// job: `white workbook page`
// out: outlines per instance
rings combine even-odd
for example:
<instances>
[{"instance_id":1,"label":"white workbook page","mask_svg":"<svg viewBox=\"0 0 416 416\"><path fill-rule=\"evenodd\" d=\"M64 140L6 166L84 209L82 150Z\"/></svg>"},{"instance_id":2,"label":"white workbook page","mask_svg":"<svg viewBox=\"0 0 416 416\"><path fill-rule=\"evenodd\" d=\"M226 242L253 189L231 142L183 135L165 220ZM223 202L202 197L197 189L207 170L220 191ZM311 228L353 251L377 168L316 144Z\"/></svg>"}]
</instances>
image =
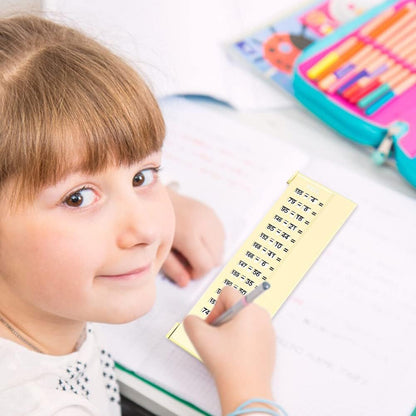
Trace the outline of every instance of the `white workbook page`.
<instances>
[{"instance_id":1,"label":"white workbook page","mask_svg":"<svg viewBox=\"0 0 416 416\"><path fill-rule=\"evenodd\" d=\"M277 137L266 136L215 112L187 103L176 102L165 108L168 129L164 163L167 176L178 180L181 191L210 203L217 211L225 225L227 233L227 257L250 231L284 189L286 180L296 169L358 203L357 208L273 319L277 337L277 360L273 387L276 399L291 416L385 416L409 416L416 403L415 353L416 349L416 285L414 259L415 246L413 232L416 228L416 204L415 200L323 160L310 160L300 151L286 144ZM104 327L103 335L118 362L213 415L220 415L218 399L213 382L203 364L166 339L165 335L177 321L181 321L216 274L218 270L182 290L164 278L158 279L158 298L155 306L149 314L130 324Z\"/></svg>"}]
</instances>

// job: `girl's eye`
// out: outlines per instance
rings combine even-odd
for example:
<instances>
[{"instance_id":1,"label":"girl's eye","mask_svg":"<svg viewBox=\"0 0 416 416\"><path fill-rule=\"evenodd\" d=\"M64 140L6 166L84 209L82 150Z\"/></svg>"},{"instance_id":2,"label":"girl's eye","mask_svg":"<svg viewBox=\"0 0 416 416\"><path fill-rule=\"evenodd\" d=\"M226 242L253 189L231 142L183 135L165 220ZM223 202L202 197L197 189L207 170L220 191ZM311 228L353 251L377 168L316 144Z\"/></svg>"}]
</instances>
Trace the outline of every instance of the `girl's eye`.
<instances>
[{"instance_id":1,"label":"girl's eye","mask_svg":"<svg viewBox=\"0 0 416 416\"><path fill-rule=\"evenodd\" d=\"M132 180L132 183L133 187L147 186L155 182L157 178L157 174L158 170L157 168L150 168L141 171L135 174Z\"/></svg>"},{"instance_id":2,"label":"girl's eye","mask_svg":"<svg viewBox=\"0 0 416 416\"><path fill-rule=\"evenodd\" d=\"M96 197L95 192L91 189L87 188L83 188L71 194L67 197L65 198L64 203L65 204L70 207L74 207L78 208L81 207L85 207L91 204L95 201Z\"/></svg>"}]
</instances>

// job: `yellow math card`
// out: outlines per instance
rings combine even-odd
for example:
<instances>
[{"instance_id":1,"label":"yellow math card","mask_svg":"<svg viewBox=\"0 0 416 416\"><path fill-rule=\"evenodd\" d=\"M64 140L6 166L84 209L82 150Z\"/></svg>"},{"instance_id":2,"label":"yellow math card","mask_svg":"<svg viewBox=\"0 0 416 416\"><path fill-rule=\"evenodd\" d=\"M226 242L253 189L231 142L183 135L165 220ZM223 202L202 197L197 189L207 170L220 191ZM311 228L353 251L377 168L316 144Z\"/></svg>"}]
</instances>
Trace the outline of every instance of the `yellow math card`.
<instances>
[{"instance_id":1,"label":"yellow math card","mask_svg":"<svg viewBox=\"0 0 416 416\"><path fill-rule=\"evenodd\" d=\"M356 207L355 203L300 173L296 173L288 182L288 187L221 271L189 313L205 319L213 307L220 292L225 285L232 286L242 294L246 294L264 281L270 282L271 288L263 293L255 302L267 309L271 316L275 314ZM182 323L176 323L166 337L199 359L198 355L186 334Z\"/></svg>"}]
</instances>

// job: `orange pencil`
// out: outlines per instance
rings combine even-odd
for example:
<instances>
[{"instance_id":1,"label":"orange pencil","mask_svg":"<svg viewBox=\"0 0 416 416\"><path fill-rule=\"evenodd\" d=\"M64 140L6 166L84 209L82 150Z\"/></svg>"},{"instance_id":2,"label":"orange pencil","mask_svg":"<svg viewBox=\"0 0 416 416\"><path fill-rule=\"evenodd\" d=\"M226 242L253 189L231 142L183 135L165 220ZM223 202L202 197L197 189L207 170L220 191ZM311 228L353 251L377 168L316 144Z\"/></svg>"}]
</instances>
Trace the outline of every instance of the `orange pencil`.
<instances>
[{"instance_id":1,"label":"orange pencil","mask_svg":"<svg viewBox=\"0 0 416 416\"><path fill-rule=\"evenodd\" d=\"M383 17L383 19L378 19L381 15L374 19L379 24L375 25L373 21L371 26L366 26L359 32L373 39L382 33L404 16L412 9L416 6L412 3L408 3L408 4L395 13ZM353 46L342 54L337 61L322 70L315 78L318 81L322 80L325 76L339 68L344 63L352 57L356 53L365 46L364 42L355 38L358 41Z\"/></svg>"},{"instance_id":2,"label":"orange pencil","mask_svg":"<svg viewBox=\"0 0 416 416\"><path fill-rule=\"evenodd\" d=\"M360 32L360 34L365 35L373 39L385 32L387 30L399 20L403 18L406 14L412 11L416 6L413 2L407 4L403 7L385 20L375 27L369 30L365 26Z\"/></svg>"},{"instance_id":3,"label":"orange pencil","mask_svg":"<svg viewBox=\"0 0 416 416\"><path fill-rule=\"evenodd\" d=\"M328 90L332 86L338 81L342 82L342 79L351 75L351 71L355 71L358 66L359 62L367 57L372 55L377 52L372 45L367 45L351 58L349 62L342 66L339 70L327 75L327 76L317 83L321 90Z\"/></svg>"},{"instance_id":4,"label":"orange pencil","mask_svg":"<svg viewBox=\"0 0 416 416\"><path fill-rule=\"evenodd\" d=\"M342 84L342 81L337 81L345 77L351 78L352 74L350 72L354 70L356 74L361 69L366 68L368 61L366 58L368 58L370 53L374 53L375 49L372 44L367 45L356 54L346 63L336 71L329 74L319 82L319 87L323 90L334 90L337 88L336 84ZM388 48L387 42L392 44L398 41L416 26L416 21L414 18L416 14L416 8L411 8L407 14L397 21L389 28L376 37L376 42Z\"/></svg>"},{"instance_id":5,"label":"orange pencil","mask_svg":"<svg viewBox=\"0 0 416 416\"><path fill-rule=\"evenodd\" d=\"M355 54L366 45L363 41L359 40L358 39L354 37L354 39L356 39L356 43L349 49L340 56L339 57L334 63L323 70L315 79L319 82L325 77L332 72L333 72L339 68L340 66L346 62Z\"/></svg>"},{"instance_id":6,"label":"orange pencil","mask_svg":"<svg viewBox=\"0 0 416 416\"><path fill-rule=\"evenodd\" d=\"M416 45L416 21L403 30L403 36L390 39L386 44L393 53L398 57L408 62L413 55ZM367 70L368 74L359 79L354 86L354 88L351 87L343 93L344 97L348 99L351 97L352 103L357 97L357 91L365 89L367 93L369 90L368 86L370 83L375 87L374 78L387 70L394 65L398 65L399 67L394 71L398 71L400 67L399 64L393 60L389 59L388 55L385 55L385 61L379 61L380 67L378 68L371 64L371 70ZM359 97L360 99L363 95L359 93ZM405 41L402 41L403 37Z\"/></svg>"},{"instance_id":7,"label":"orange pencil","mask_svg":"<svg viewBox=\"0 0 416 416\"><path fill-rule=\"evenodd\" d=\"M330 52L326 55L318 62L312 67L308 70L307 75L310 79L314 79L327 67L333 64L336 60L353 46L354 46L357 41L356 37L350 37L343 42L335 49ZM383 21L392 15L395 11L395 7L390 7L382 13L368 23L362 30L366 28L370 30Z\"/></svg>"},{"instance_id":8,"label":"orange pencil","mask_svg":"<svg viewBox=\"0 0 416 416\"><path fill-rule=\"evenodd\" d=\"M382 42L380 42L385 48L393 51L394 48L403 47L413 38L414 38L416 26L416 20L413 20L400 31L393 36L389 38ZM379 41L379 39L376 40Z\"/></svg>"},{"instance_id":9,"label":"orange pencil","mask_svg":"<svg viewBox=\"0 0 416 416\"><path fill-rule=\"evenodd\" d=\"M382 45L386 45L389 41L397 39L398 37L402 37L403 32L406 31L407 33L408 22L410 25L416 22L414 19L416 12L416 8L412 8L409 12L395 23L389 28L379 35L376 38L377 43Z\"/></svg>"},{"instance_id":10,"label":"orange pencil","mask_svg":"<svg viewBox=\"0 0 416 416\"><path fill-rule=\"evenodd\" d=\"M373 78L388 69L390 65L385 65L382 59L388 58L388 55L384 55L381 51L377 50L366 58L364 58L353 72L351 76L346 81L341 79L328 88L328 92L333 92L336 90L340 94L347 98L360 87L355 84L361 79L367 77ZM400 44L396 38L395 42L395 46L390 49L400 58L404 60L409 56L412 56L415 47L415 43L411 41L414 37L416 40L416 34L412 32L412 36L404 43ZM393 61L391 66L396 65L399 67L393 70L394 73L400 71L400 64Z\"/></svg>"}]
</instances>

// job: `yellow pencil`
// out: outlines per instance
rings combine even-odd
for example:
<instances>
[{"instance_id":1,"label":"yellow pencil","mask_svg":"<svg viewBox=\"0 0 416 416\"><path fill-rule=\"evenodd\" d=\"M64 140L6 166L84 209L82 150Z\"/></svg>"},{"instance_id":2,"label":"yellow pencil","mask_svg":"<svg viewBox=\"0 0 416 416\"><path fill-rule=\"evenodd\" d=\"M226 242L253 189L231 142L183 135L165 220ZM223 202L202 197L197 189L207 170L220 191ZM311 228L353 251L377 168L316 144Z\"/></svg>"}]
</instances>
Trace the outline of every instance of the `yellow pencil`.
<instances>
[{"instance_id":1,"label":"yellow pencil","mask_svg":"<svg viewBox=\"0 0 416 416\"><path fill-rule=\"evenodd\" d=\"M351 37L344 42L334 50L329 53L317 63L307 71L307 75L310 79L314 79L326 68L336 62L341 55L348 50L355 44L357 40L355 37Z\"/></svg>"}]
</instances>

